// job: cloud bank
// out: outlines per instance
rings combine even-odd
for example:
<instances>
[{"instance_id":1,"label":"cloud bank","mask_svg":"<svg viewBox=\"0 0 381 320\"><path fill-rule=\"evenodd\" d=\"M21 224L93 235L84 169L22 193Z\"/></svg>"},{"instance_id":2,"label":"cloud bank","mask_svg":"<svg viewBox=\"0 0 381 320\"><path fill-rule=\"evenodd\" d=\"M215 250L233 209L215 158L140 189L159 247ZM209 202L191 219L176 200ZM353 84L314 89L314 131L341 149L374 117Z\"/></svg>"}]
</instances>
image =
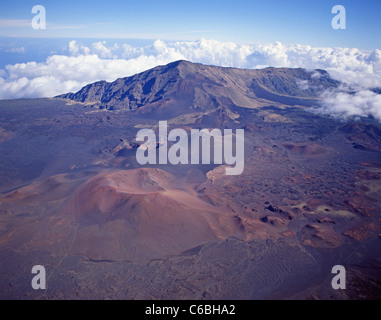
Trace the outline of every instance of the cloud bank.
<instances>
[{"instance_id":1,"label":"cloud bank","mask_svg":"<svg viewBox=\"0 0 381 320\"><path fill-rule=\"evenodd\" d=\"M241 45L231 42L221 42L213 40L206 40L179 42L164 42L156 39L151 45L138 47L127 44L109 44L103 41L95 42L90 46L85 46L72 40L67 46L67 55L51 55L42 63L31 62L11 65L0 71L0 99L49 97L64 93L77 91L86 84L101 80L112 81L118 78L129 76L156 66L182 59L200 63L239 68L261 68L269 66L278 67L301 67L307 69L326 69L332 77L347 84L357 94L350 94L346 91L322 93L323 102L318 111L340 117L361 116L370 114L381 120L380 103L380 95L367 89L381 86L381 50L366 51L353 48L321 48L302 45L286 46L278 42L273 44Z\"/></svg>"},{"instance_id":2,"label":"cloud bank","mask_svg":"<svg viewBox=\"0 0 381 320\"><path fill-rule=\"evenodd\" d=\"M322 93L322 102L319 107L315 108L316 113L320 113L327 114L339 119L356 119L360 117L365 117L372 116L381 121L381 95L369 90L362 90L355 92L349 92L345 90L341 91L327 91Z\"/></svg>"}]
</instances>

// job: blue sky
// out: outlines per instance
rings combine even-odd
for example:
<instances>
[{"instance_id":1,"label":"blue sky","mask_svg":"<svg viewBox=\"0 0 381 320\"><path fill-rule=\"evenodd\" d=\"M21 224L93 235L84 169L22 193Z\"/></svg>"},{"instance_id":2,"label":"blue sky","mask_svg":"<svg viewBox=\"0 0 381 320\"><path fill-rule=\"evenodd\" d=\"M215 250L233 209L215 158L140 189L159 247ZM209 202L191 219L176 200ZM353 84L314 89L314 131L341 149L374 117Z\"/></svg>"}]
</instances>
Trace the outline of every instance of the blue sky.
<instances>
[{"instance_id":1,"label":"blue sky","mask_svg":"<svg viewBox=\"0 0 381 320\"><path fill-rule=\"evenodd\" d=\"M72 39L89 38L103 39L118 38L132 39L193 40L202 38L241 43L271 43L278 41L288 45L297 43L315 46L344 47L354 47L362 49L370 49L381 48L381 1L327 0L316 1L294 0L205 0L181 1L177 0L109 1L100 0L66 1L13 0L0 2L0 37L31 38L68 38ZM46 7L47 19L47 30L33 30L29 25L33 16L30 9L38 3ZM331 10L335 4L345 5L347 13L347 30L333 30L331 26L332 15Z\"/></svg>"},{"instance_id":2,"label":"blue sky","mask_svg":"<svg viewBox=\"0 0 381 320\"><path fill-rule=\"evenodd\" d=\"M0 2L0 99L50 97L69 92L76 92L87 84L101 80L112 81L181 59L207 64L250 69L262 68L268 66L327 70L332 77L353 87L367 89L381 86L381 0L190 0L186 1L174 0L118 0L114 1L96 0L57 1L53 0L13 0ZM356 96L356 100L364 100L364 104L352 106L351 112L372 106L373 114L380 119L379 107L381 95L375 96L366 91L363 96ZM47 30L33 30L31 23L34 16L31 11L34 5L42 5L46 8ZM346 30L334 30L331 23L333 18L332 9L335 5L343 5L346 10Z\"/></svg>"}]
</instances>

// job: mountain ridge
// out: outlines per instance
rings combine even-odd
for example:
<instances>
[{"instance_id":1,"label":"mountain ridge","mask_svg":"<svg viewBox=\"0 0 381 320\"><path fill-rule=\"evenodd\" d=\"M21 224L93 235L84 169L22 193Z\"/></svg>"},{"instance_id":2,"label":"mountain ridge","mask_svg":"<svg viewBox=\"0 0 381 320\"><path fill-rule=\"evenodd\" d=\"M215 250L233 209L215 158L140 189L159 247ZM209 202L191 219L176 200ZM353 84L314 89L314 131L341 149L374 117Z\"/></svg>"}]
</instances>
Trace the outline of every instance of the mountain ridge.
<instances>
[{"instance_id":1,"label":"mountain ridge","mask_svg":"<svg viewBox=\"0 0 381 320\"><path fill-rule=\"evenodd\" d=\"M130 77L120 78L112 82L100 81L87 85L77 92L64 94L57 97L82 103L91 104L102 109L126 109L135 110L143 107L150 106L154 109L176 104L176 108L208 110L213 109L219 106L228 107L235 106L252 108L269 105L273 102L283 106L309 106L317 103L321 90L338 87L339 82L332 79L326 71L318 69L311 71L299 68L275 68L271 67L263 69L242 69L227 67L210 66L183 60L179 60L163 66L159 66Z\"/></svg>"}]
</instances>

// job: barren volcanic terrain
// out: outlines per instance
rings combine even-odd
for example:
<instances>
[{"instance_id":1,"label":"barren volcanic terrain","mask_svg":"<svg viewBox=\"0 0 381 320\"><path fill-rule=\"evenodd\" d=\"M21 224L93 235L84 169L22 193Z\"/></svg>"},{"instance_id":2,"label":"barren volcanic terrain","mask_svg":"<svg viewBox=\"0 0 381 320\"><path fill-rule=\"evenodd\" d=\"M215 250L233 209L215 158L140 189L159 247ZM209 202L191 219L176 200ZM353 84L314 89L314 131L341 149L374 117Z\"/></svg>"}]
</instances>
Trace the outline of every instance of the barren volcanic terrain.
<instances>
[{"instance_id":1,"label":"barren volcanic terrain","mask_svg":"<svg viewBox=\"0 0 381 320\"><path fill-rule=\"evenodd\" d=\"M48 99L0 100L0 299L7 299L356 299L380 299L381 292L381 124L372 118L343 122L311 112L310 108L320 103L319 94L323 90L336 88L339 84L323 70L283 69L244 70L209 66L179 61L110 83L104 81L88 85L79 91ZM135 152L140 144L135 139L140 128L158 130L158 121L167 120L169 129L245 129L245 169L242 175L226 176L224 165L138 165ZM33 265L46 266L48 290L35 292L30 285ZM347 291L334 291L331 286L333 265L345 265L348 278ZM300 81L308 82L308 88L300 87Z\"/></svg>"}]
</instances>

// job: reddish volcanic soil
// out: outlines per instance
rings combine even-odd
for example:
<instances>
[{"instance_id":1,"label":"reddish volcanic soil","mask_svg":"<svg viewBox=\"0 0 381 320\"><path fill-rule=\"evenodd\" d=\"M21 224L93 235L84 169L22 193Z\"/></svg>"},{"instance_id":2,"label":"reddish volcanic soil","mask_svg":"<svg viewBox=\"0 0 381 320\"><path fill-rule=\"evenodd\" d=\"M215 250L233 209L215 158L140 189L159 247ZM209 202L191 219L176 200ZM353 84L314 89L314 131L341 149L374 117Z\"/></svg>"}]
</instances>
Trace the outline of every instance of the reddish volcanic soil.
<instances>
[{"instance_id":1,"label":"reddish volcanic soil","mask_svg":"<svg viewBox=\"0 0 381 320\"><path fill-rule=\"evenodd\" d=\"M82 255L93 261L133 261L142 262L148 260L168 257L204 243L233 236L244 239L251 238L256 234L263 234L263 228L258 221L241 219L229 208L221 205L217 207L200 199L191 184L175 182L172 175L160 169L139 169L102 172L84 182L72 180L66 175L59 175L42 182L30 185L12 193L3 201L3 205L27 205L31 208L41 202L62 203L58 213L49 217L44 221L48 226L49 234L43 243L37 243L30 239L29 245L38 246L44 245L55 237L58 243L66 242L70 243L70 254ZM80 183L75 189L74 184Z\"/></svg>"}]
</instances>

